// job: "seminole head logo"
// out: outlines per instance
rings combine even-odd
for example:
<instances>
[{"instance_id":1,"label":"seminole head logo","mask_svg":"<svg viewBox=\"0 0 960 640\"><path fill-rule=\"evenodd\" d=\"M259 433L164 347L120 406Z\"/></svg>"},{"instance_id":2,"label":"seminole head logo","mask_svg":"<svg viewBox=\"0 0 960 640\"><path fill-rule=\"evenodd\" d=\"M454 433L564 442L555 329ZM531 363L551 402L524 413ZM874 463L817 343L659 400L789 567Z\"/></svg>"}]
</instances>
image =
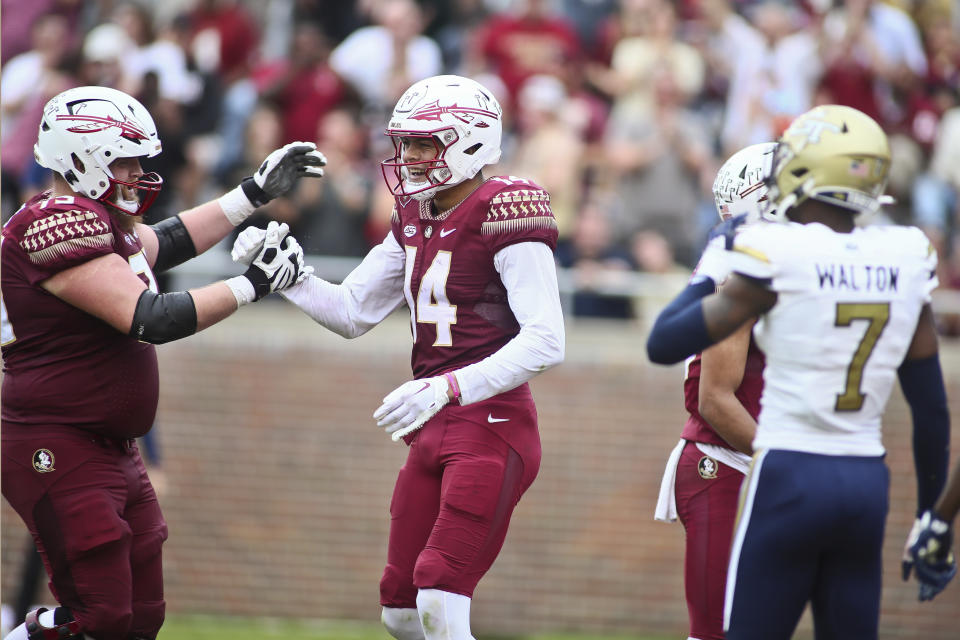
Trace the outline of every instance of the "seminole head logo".
<instances>
[{"instance_id":1,"label":"seminole head logo","mask_svg":"<svg viewBox=\"0 0 960 640\"><path fill-rule=\"evenodd\" d=\"M35 470L40 473L45 473L55 471L54 464L55 463L54 454L48 449L42 448L35 451L32 457L32 463Z\"/></svg>"},{"instance_id":2,"label":"seminole head logo","mask_svg":"<svg viewBox=\"0 0 960 640\"><path fill-rule=\"evenodd\" d=\"M73 124L65 129L72 133L85 134L96 133L113 128L117 128L121 137L137 144L150 139L139 123L123 114L119 108L111 102L104 100L86 100L71 104L68 108L69 113L57 115L56 120Z\"/></svg>"},{"instance_id":3,"label":"seminole head logo","mask_svg":"<svg viewBox=\"0 0 960 640\"><path fill-rule=\"evenodd\" d=\"M493 111L485 109L470 107L462 107L455 103L448 106L443 106L439 105L439 99L432 102L419 108L407 117L412 120L433 121L440 121L443 114L449 114L461 121L461 122L468 123L472 122L476 116L483 116L493 118L497 118L498 114Z\"/></svg>"}]
</instances>

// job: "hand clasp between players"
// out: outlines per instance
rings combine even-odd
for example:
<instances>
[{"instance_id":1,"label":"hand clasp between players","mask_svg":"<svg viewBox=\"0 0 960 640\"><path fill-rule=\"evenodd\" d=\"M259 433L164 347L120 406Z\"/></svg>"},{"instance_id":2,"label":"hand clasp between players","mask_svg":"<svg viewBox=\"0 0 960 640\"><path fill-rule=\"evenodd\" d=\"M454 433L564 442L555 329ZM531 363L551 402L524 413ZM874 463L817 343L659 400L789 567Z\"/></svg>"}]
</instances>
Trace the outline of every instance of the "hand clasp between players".
<instances>
[{"instance_id":1,"label":"hand clasp between players","mask_svg":"<svg viewBox=\"0 0 960 640\"><path fill-rule=\"evenodd\" d=\"M443 408L449 401L449 384L445 377L439 376L406 382L383 398L383 404L372 414L378 426L383 428L396 441L419 428Z\"/></svg>"},{"instance_id":2,"label":"hand clasp between players","mask_svg":"<svg viewBox=\"0 0 960 640\"><path fill-rule=\"evenodd\" d=\"M242 262L249 265L244 275L253 285L257 300L273 292L283 290L303 280L312 271L312 267L305 267L303 252L299 244L289 233L288 225L271 221L265 230L250 228L245 231L251 231L246 242L247 251ZM252 238L257 238L255 244Z\"/></svg>"},{"instance_id":3,"label":"hand clasp between players","mask_svg":"<svg viewBox=\"0 0 960 640\"><path fill-rule=\"evenodd\" d=\"M931 600L942 591L957 573L956 560L951 550L952 540L952 531L950 525L941 519L934 512L927 510L915 522L908 538L903 558L903 579L908 581L911 570L915 570L916 576L919 583L919 601Z\"/></svg>"}]
</instances>

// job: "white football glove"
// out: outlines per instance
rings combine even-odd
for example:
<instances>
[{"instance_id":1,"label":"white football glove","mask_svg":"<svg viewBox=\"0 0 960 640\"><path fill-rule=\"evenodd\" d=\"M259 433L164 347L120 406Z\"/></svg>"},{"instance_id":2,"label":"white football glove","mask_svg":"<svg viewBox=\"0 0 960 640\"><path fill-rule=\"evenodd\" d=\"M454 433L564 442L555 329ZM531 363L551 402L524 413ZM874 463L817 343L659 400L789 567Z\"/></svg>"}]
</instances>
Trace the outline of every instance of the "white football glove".
<instances>
[{"instance_id":1,"label":"white football glove","mask_svg":"<svg viewBox=\"0 0 960 640\"><path fill-rule=\"evenodd\" d=\"M254 288L256 300L274 292L288 288L303 279L305 270L302 248L293 237L287 235L289 231L288 225L271 221L265 231L263 243L260 250L243 275L250 281Z\"/></svg>"},{"instance_id":2,"label":"white football glove","mask_svg":"<svg viewBox=\"0 0 960 640\"><path fill-rule=\"evenodd\" d=\"M931 600L945 588L957 573L957 565L955 557L951 550L953 534L951 524L941 519L933 510L927 510L915 522L906 542L902 562L902 577L904 581L909 579L911 570L915 570L916 577L919 584L919 601Z\"/></svg>"},{"instance_id":3,"label":"white football glove","mask_svg":"<svg viewBox=\"0 0 960 640\"><path fill-rule=\"evenodd\" d=\"M391 435L393 441L398 441L404 436L420 428L449 402L449 383L443 375L406 382L383 398L383 404L372 414L378 425Z\"/></svg>"},{"instance_id":4,"label":"white football glove","mask_svg":"<svg viewBox=\"0 0 960 640\"><path fill-rule=\"evenodd\" d=\"M248 266L252 263L254 259L260 252L262 248L266 234L266 230L251 226L243 230L239 235L234 243L231 252L231 257L233 261ZM285 223L281 227L288 227Z\"/></svg>"},{"instance_id":5,"label":"white football glove","mask_svg":"<svg viewBox=\"0 0 960 640\"><path fill-rule=\"evenodd\" d=\"M249 267L262 250L267 233L266 229L250 226L245 229L240 233L231 250L231 258L236 262ZM295 283L300 283L309 275L314 272L314 267L305 265L299 272ZM286 222L279 225L285 235L290 231Z\"/></svg>"},{"instance_id":6,"label":"white football glove","mask_svg":"<svg viewBox=\"0 0 960 640\"><path fill-rule=\"evenodd\" d=\"M325 156L316 149L316 145L311 142L292 142L270 153L252 177L244 179L241 184L244 193L255 207L261 206L273 199L290 191L300 177L323 177L323 167L327 162Z\"/></svg>"}]
</instances>

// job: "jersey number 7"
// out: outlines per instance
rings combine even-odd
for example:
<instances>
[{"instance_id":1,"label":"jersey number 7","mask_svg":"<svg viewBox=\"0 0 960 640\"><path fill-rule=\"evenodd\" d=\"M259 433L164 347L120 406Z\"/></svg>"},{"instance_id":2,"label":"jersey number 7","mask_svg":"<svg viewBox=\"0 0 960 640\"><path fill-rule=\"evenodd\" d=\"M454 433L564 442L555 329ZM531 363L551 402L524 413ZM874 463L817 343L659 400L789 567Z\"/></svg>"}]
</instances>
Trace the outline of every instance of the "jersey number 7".
<instances>
[{"instance_id":1,"label":"jersey number 7","mask_svg":"<svg viewBox=\"0 0 960 640\"><path fill-rule=\"evenodd\" d=\"M865 332L856 349L847 370L845 389L843 393L836 396L835 411L857 411L862 408L865 396L860 389L864 368L889 320L890 312L889 303L837 303L836 310L835 327L849 327L854 320L865 320L869 322Z\"/></svg>"}]
</instances>

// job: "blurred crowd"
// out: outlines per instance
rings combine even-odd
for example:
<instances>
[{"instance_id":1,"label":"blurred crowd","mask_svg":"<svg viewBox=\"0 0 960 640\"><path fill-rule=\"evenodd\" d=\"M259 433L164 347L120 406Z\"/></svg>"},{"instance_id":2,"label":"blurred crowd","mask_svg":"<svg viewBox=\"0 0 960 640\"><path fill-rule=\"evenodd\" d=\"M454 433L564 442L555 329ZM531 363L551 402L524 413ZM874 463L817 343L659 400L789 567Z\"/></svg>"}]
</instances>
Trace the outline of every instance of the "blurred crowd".
<instances>
[{"instance_id":1,"label":"blurred crowd","mask_svg":"<svg viewBox=\"0 0 960 640\"><path fill-rule=\"evenodd\" d=\"M628 300L590 294L595 278L612 270L667 273L688 271L697 259L707 231L718 220L710 189L717 169L730 154L748 144L774 140L793 117L820 103L847 104L872 115L890 135L893 159L889 190L897 202L884 213L888 222L921 225L940 250L942 286L960 288L960 229L957 224L960 164L960 10L952 0L320 0L2 0L0 93L3 217L8 218L25 198L46 187L50 175L33 162L32 149L43 104L62 89L85 84L109 85L138 97L156 117L164 152L143 164L167 181L150 214L155 221L218 195L255 169L255 163L279 145L296 140L314 140L330 161L324 181L304 181L294 197L272 202L257 215L288 222L307 253L360 257L387 234L392 198L381 182L379 162L394 152L383 131L395 101L411 82L445 72L476 78L497 94L505 111L504 155L493 173L531 178L550 191L561 238L556 260L575 274L574 314L629 318L635 313Z\"/></svg>"}]
</instances>

